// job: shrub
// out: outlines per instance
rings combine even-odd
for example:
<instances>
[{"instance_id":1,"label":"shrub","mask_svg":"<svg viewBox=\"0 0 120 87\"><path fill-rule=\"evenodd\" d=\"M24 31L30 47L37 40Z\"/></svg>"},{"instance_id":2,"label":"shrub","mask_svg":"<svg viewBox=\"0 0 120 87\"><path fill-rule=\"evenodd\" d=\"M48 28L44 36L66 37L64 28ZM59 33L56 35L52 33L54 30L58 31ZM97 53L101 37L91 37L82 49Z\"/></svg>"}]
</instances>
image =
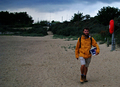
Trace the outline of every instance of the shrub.
<instances>
[{"instance_id":1,"label":"shrub","mask_svg":"<svg viewBox=\"0 0 120 87\"><path fill-rule=\"evenodd\" d=\"M33 26L33 28L29 30L26 31L26 34L30 34L34 36L36 35L34 34L39 35L43 35L41 36L47 35L47 29L42 27L43 26Z\"/></svg>"},{"instance_id":2,"label":"shrub","mask_svg":"<svg viewBox=\"0 0 120 87\"><path fill-rule=\"evenodd\" d=\"M103 39L100 34L93 34L92 37L97 41L102 41Z\"/></svg>"}]
</instances>

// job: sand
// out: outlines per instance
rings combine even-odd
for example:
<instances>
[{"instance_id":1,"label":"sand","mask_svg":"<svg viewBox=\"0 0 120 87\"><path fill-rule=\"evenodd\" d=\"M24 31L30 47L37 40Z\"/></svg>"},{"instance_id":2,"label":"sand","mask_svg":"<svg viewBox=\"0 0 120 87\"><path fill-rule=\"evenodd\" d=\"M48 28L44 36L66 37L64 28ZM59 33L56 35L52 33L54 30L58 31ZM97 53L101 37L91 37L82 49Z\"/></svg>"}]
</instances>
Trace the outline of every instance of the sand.
<instances>
[{"instance_id":1,"label":"sand","mask_svg":"<svg viewBox=\"0 0 120 87\"><path fill-rule=\"evenodd\" d=\"M33 37L13 36L0 36L0 87L120 87L120 74L119 76L120 70L120 50L110 51L111 50L111 46L109 47L108 48L106 44L99 45L100 49L100 54L97 56L93 56L90 64L89 69L87 76L87 78L89 82L82 84L80 84L80 61L75 59L75 54L74 47L76 46L77 40L71 41L65 41L65 39L53 39L51 34L47 36L43 37Z\"/></svg>"}]
</instances>

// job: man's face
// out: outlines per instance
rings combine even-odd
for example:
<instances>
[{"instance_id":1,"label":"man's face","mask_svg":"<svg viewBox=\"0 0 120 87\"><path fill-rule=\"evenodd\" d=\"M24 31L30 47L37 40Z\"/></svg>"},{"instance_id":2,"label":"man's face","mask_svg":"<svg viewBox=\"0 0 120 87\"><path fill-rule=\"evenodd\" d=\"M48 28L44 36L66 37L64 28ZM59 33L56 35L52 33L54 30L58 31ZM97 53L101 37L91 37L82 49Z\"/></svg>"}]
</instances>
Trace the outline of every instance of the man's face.
<instances>
[{"instance_id":1,"label":"man's face","mask_svg":"<svg viewBox=\"0 0 120 87\"><path fill-rule=\"evenodd\" d=\"M88 34L89 36L89 30L84 29L83 33L87 36Z\"/></svg>"}]
</instances>

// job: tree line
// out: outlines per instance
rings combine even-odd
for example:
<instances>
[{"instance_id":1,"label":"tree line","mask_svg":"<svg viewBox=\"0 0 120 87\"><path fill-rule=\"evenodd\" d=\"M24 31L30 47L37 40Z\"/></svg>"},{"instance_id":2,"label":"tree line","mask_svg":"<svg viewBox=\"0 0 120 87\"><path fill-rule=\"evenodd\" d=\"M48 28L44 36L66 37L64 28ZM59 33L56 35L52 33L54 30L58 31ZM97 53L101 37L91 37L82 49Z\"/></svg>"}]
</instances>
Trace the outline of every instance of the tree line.
<instances>
[{"instance_id":1,"label":"tree line","mask_svg":"<svg viewBox=\"0 0 120 87\"><path fill-rule=\"evenodd\" d=\"M116 28L114 29L118 29L119 20L120 16L120 10L117 8L111 7L107 6L109 7L104 7L99 10L97 14L98 15L94 17L90 17L90 15L85 15L84 17L83 13L79 13L79 12L74 14L74 15L70 21L71 22L65 21L62 23L57 23L55 26L53 23L53 27L52 25L51 30L54 32L52 33L59 34L64 34L66 36L71 35L71 32L73 36L74 35L78 35L81 31L82 32L81 28L82 29L85 27L89 27L91 31L91 33L97 33L99 32L108 30L109 21L112 19L113 19L117 20L115 22L115 26ZM63 32L68 29L69 33L68 31L69 34L65 33L61 33ZM79 33L76 33L77 31ZM74 34L73 33L74 32L75 32Z\"/></svg>"},{"instance_id":2,"label":"tree line","mask_svg":"<svg viewBox=\"0 0 120 87\"><path fill-rule=\"evenodd\" d=\"M100 9L95 17L90 17L90 15L85 15L84 17L83 13L77 12L79 13L75 13L71 20L68 22L69 21L65 21L62 23L58 23L54 24L54 22L51 27L50 28L50 29L53 33L54 34L67 36L71 36L70 35L79 37L81 36L83 31L82 32L83 28L87 27L90 28L90 34L94 34L98 33L96 34L100 35L95 37L99 40L105 40L105 38L107 38L111 39L111 36L109 32L109 22L112 18L115 22L115 27L114 25L115 31L115 36L117 43L119 43L120 45L120 38L119 40L120 34L120 9L113 7L107 6L109 7L104 7Z\"/></svg>"},{"instance_id":3,"label":"tree line","mask_svg":"<svg viewBox=\"0 0 120 87\"><path fill-rule=\"evenodd\" d=\"M101 35L102 37L100 38L104 39L106 37L110 37L109 30L109 21L112 19L114 19L115 23L115 35L118 41L119 41L118 37L120 36L119 31L120 33L120 9L113 7L108 6L100 9L95 17L90 17L90 15L89 14L85 15L82 14L84 13L78 12L79 13L74 13L74 17L73 15L70 21L66 21L62 22L62 23L58 21L54 21L54 19L51 23L48 21L38 21L38 22L33 24L33 21L31 16L29 16L26 12L22 12L16 13L18 12L13 13L5 12L0 12L0 32L6 32L4 31L12 32L10 31L14 32L14 31L21 34L31 35L47 35L47 28L43 27L45 26L49 26L50 27L49 30L53 32L53 34L68 36L75 36L79 37L82 33L82 29L85 27L91 28L90 29L90 33L92 34L96 33ZM28 30L24 29L24 30L19 29L19 27L31 27L33 28ZM17 27L18 27L18 29L16 30L12 28Z\"/></svg>"},{"instance_id":4,"label":"tree line","mask_svg":"<svg viewBox=\"0 0 120 87\"><path fill-rule=\"evenodd\" d=\"M46 21L42 21L39 23L37 23L33 24L34 21L31 16L26 13L28 12L17 12L11 13L7 11L1 11L0 14L0 33L4 34L8 34L6 33L10 34L13 33L11 34L20 35L39 36L47 35L47 29L45 28L42 27L47 25Z\"/></svg>"},{"instance_id":5,"label":"tree line","mask_svg":"<svg viewBox=\"0 0 120 87\"><path fill-rule=\"evenodd\" d=\"M12 13L11 13L7 11L3 12L5 11L1 11L0 14L0 25L9 25L18 27L23 26L30 26L33 22L32 17L27 14L27 12L22 12L16 13L18 12Z\"/></svg>"}]
</instances>

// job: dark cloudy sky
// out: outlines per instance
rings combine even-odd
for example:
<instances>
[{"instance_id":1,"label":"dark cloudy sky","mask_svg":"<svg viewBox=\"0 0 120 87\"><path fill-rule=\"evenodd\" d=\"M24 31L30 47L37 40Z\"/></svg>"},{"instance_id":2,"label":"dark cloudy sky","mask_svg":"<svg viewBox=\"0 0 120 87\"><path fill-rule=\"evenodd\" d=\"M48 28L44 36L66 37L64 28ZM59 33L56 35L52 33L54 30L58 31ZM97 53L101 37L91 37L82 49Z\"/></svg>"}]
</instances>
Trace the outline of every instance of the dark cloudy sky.
<instances>
[{"instance_id":1,"label":"dark cloudy sky","mask_svg":"<svg viewBox=\"0 0 120 87\"><path fill-rule=\"evenodd\" d=\"M105 7L108 6L115 7L120 9L120 0L0 0L0 11L18 12L26 12L33 18L35 22L39 20L39 21L44 20L53 21L51 20L59 21L63 21L67 20L67 21L71 20L72 16L74 16L74 13L78 13L78 11L82 13L83 13L83 15L89 14L91 17L95 17L93 16L97 15L99 9L100 10L104 5Z\"/></svg>"}]
</instances>

